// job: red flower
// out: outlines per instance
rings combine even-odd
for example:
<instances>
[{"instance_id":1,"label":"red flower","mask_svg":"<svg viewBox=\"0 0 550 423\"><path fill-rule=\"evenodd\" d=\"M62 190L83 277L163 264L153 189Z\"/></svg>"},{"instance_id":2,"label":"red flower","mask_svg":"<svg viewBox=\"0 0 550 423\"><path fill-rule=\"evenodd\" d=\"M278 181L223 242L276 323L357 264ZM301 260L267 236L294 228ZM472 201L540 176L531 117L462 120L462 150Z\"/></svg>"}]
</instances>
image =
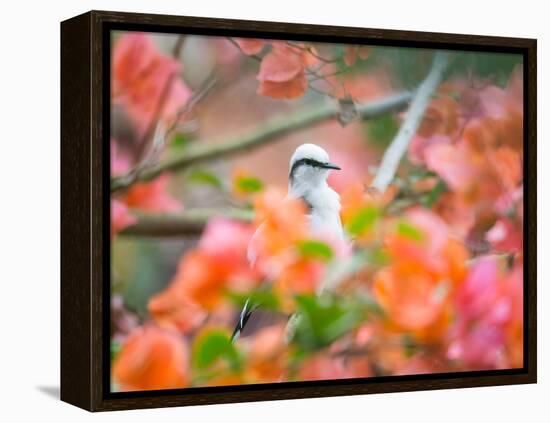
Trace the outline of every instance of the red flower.
<instances>
[{"instance_id":1,"label":"red flower","mask_svg":"<svg viewBox=\"0 0 550 423\"><path fill-rule=\"evenodd\" d=\"M123 199L130 208L135 208L152 212L173 212L181 210L182 206L180 202L167 193L166 189L170 178L169 174L164 174L149 182L140 182L133 184L123 198Z\"/></svg>"}]
</instances>

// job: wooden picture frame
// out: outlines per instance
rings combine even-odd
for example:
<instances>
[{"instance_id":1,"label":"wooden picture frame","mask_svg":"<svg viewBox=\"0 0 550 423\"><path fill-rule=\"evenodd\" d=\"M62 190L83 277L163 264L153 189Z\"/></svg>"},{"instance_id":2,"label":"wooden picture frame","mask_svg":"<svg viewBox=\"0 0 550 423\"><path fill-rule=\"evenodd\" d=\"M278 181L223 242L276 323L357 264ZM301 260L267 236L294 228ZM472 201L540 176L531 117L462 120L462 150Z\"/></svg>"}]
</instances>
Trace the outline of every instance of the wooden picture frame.
<instances>
[{"instance_id":1,"label":"wooden picture frame","mask_svg":"<svg viewBox=\"0 0 550 423\"><path fill-rule=\"evenodd\" d=\"M86 410L95 411L302 398L515 384L536 383L537 368L536 307L536 40L515 38L310 25L98 11L92 11L61 22L61 399ZM148 391L111 393L109 387L109 280L110 274L109 201L110 185L108 140L109 136L109 32L116 29L189 34L273 38L365 44L518 53L524 57L524 152L525 209L524 246L524 367L520 369L475 371L471 372L380 377L312 382L286 382L275 384L195 388L180 390Z\"/></svg>"}]
</instances>

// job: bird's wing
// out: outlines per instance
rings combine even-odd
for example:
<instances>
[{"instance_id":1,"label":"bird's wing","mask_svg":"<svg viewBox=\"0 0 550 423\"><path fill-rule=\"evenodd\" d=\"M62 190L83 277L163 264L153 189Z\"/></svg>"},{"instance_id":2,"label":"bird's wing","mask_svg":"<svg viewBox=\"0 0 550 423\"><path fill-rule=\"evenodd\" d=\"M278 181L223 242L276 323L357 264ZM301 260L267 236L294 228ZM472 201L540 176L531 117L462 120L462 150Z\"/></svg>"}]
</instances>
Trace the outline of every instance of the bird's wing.
<instances>
[{"instance_id":1,"label":"bird's wing","mask_svg":"<svg viewBox=\"0 0 550 423\"><path fill-rule=\"evenodd\" d=\"M237 323L232 335L231 340L233 343L239 338L242 331L248 320L253 312L257 307L257 305L253 304L250 298L248 298L245 303L241 312Z\"/></svg>"}]
</instances>

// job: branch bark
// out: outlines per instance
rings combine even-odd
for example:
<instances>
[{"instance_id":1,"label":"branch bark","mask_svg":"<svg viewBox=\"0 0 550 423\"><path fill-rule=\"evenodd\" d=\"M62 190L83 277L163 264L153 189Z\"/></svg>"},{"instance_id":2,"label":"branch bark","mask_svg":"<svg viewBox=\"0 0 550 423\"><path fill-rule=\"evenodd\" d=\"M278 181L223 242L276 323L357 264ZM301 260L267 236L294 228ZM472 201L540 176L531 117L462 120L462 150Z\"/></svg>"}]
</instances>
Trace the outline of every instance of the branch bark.
<instances>
[{"instance_id":1,"label":"branch bark","mask_svg":"<svg viewBox=\"0 0 550 423\"><path fill-rule=\"evenodd\" d=\"M287 134L313 125L320 122L338 117L340 110L337 104L325 104L324 105L299 113L294 112L277 117L261 125L250 132L226 141L212 142L206 140L195 142L196 147L179 156L174 157L145 170L131 178L125 175L111 179L111 192L127 189L133 183L137 181L149 181L166 171L177 171L195 164L215 159L222 156L226 157L270 143ZM413 94L404 92L362 105L357 106L358 115L362 119L372 119L387 113L404 109L411 99Z\"/></svg>"},{"instance_id":2,"label":"branch bark","mask_svg":"<svg viewBox=\"0 0 550 423\"><path fill-rule=\"evenodd\" d=\"M189 209L177 214L156 214L133 212L138 219L136 223L124 229L119 235L157 237L179 237L184 236L200 235L208 221L213 218L220 217L247 222L253 220L253 212L250 210L234 208L225 208L221 209L213 208L197 208L193 209Z\"/></svg>"},{"instance_id":3,"label":"branch bark","mask_svg":"<svg viewBox=\"0 0 550 423\"><path fill-rule=\"evenodd\" d=\"M431 69L427 76L417 89L410 106L405 119L394 139L384 154L380 166L374 179L371 184L371 187L376 189L380 192L384 192L394 177L400 162L419 126L433 94L439 85L448 66L449 62L448 52L438 51L435 54Z\"/></svg>"}]
</instances>

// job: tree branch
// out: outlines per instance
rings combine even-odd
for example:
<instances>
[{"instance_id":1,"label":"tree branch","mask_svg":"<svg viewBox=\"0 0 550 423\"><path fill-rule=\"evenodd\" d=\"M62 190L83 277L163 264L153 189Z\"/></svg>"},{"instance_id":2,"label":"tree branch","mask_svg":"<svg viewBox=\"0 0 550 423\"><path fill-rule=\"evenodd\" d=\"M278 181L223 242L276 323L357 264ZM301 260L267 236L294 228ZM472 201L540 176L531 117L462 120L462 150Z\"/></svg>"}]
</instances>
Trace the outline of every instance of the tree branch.
<instances>
[{"instance_id":1,"label":"tree branch","mask_svg":"<svg viewBox=\"0 0 550 423\"><path fill-rule=\"evenodd\" d=\"M380 192L384 192L393 179L398 168L399 164L419 126L433 94L439 85L448 66L449 62L448 52L439 51L435 53L433 63L430 71L424 81L419 85L413 98L405 119L391 144L385 152L375 177L370 186L376 189Z\"/></svg>"},{"instance_id":2,"label":"tree branch","mask_svg":"<svg viewBox=\"0 0 550 423\"><path fill-rule=\"evenodd\" d=\"M398 132L389 147L385 152L375 177L371 184L371 188L375 189L379 192L383 193L394 178L399 164L419 126L433 94L439 85L447 68L449 61L447 52L439 51L435 53L432 66L428 74L424 80L419 86L416 91L406 116ZM337 290L344 278L340 276L339 278L326 278L321 284L318 292L331 291ZM289 323L287 330L292 334L295 329L295 323Z\"/></svg>"},{"instance_id":3,"label":"tree branch","mask_svg":"<svg viewBox=\"0 0 550 423\"><path fill-rule=\"evenodd\" d=\"M134 211L133 213L139 219L136 223L124 229L120 234L131 236L140 236L175 237L200 235L208 221L213 218L225 218L247 222L253 220L253 212L250 210L234 208L196 208L194 209L189 209L177 214L155 214L138 212Z\"/></svg>"},{"instance_id":4,"label":"tree branch","mask_svg":"<svg viewBox=\"0 0 550 423\"><path fill-rule=\"evenodd\" d=\"M203 140L195 142L196 148L191 147L187 152L167 160L144 171L132 178L125 175L111 179L111 193L125 189L138 180L143 181L149 181L166 171L177 171L195 164L215 159L222 156L226 157L270 143L287 134L313 125L317 123L337 117L341 111L337 104L324 104L318 107L298 113L294 112L277 117L261 125L250 132L227 141L213 142ZM360 118L365 119L372 119L387 113L404 109L413 95L407 91L379 100L357 106L357 111Z\"/></svg>"}]
</instances>

